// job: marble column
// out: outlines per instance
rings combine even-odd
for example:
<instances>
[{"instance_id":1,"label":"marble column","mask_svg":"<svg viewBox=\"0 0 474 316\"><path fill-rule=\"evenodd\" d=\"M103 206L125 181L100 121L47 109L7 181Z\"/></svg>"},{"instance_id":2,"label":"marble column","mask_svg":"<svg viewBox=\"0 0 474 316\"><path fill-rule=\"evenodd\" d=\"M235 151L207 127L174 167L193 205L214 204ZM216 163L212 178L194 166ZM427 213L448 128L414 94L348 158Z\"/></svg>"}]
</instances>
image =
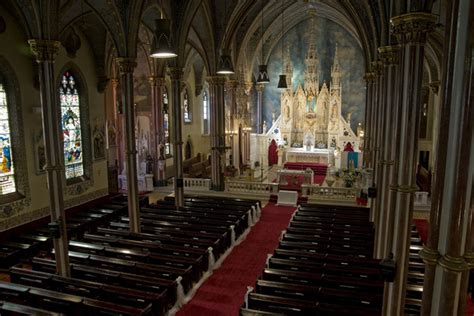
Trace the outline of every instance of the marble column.
<instances>
[{"instance_id":1,"label":"marble column","mask_svg":"<svg viewBox=\"0 0 474 316\"><path fill-rule=\"evenodd\" d=\"M140 232L140 210L138 196L137 165L137 153L135 139L135 118L133 80L133 71L136 66L136 62L134 58L124 57L119 57L115 60L119 68L120 76L121 95L124 119L125 159L127 183L128 207L130 231L136 233Z\"/></svg>"},{"instance_id":2,"label":"marble column","mask_svg":"<svg viewBox=\"0 0 474 316\"><path fill-rule=\"evenodd\" d=\"M119 78L111 78L110 82L112 86L112 105L113 103L112 113L109 117L111 120L113 116L113 125L115 129L115 139L116 143L114 152L109 151L109 165L111 165L111 161L118 169L119 174L123 168L121 156L122 150L120 150L121 143L120 138L121 140L121 131L119 134L119 128L120 116L118 112L118 97L117 92L119 84Z\"/></svg>"},{"instance_id":3,"label":"marble column","mask_svg":"<svg viewBox=\"0 0 474 316\"><path fill-rule=\"evenodd\" d=\"M229 94L230 98L230 133L231 140L230 144L232 157L232 164L237 170L238 175L240 167L239 158L240 154L239 145L239 126L237 118L238 110L237 111L238 106L237 97L238 82L235 80L229 80L227 83L227 90Z\"/></svg>"},{"instance_id":4,"label":"marble column","mask_svg":"<svg viewBox=\"0 0 474 316\"><path fill-rule=\"evenodd\" d=\"M257 121L256 128L256 132L257 134L261 134L263 130L263 93L265 86L265 84L259 83L256 84L257 98L257 113L256 117Z\"/></svg>"},{"instance_id":5,"label":"marble column","mask_svg":"<svg viewBox=\"0 0 474 316\"><path fill-rule=\"evenodd\" d=\"M364 75L364 79L365 79L367 83L366 98L365 124L364 143L364 165L367 169L372 167L372 163L370 159L371 155L371 142L369 130L370 132L372 128L371 121L371 116L373 103L372 102L372 92L374 88L374 82L375 76L373 72L369 72Z\"/></svg>"},{"instance_id":6,"label":"marble column","mask_svg":"<svg viewBox=\"0 0 474 316\"><path fill-rule=\"evenodd\" d=\"M212 167L211 182L211 186L212 190L221 191L225 189L224 177L225 151L225 110L224 85L226 81L225 76L209 76L207 80L209 84L210 126L211 154L211 163Z\"/></svg>"},{"instance_id":7,"label":"marble column","mask_svg":"<svg viewBox=\"0 0 474 316\"><path fill-rule=\"evenodd\" d=\"M438 142L438 134L440 123L440 106L441 108L440 101L440 81L434 81L429 83L429 86L431 90L431 95L433 96L432 117L431 137L432 145L431 153L432 157L431 159L433 170L436 163L436 157Z\"/></svg>"},{"instance_id":8,"label":"marble column","mask_svg":"<svg viewBox=\"0 0 474 316\"><path fill-rule=\"evenodd\" d=\"M372 123L371 138L372 136L371 149L371 158L373 171L372 176L372 182L375 183L376 176L378 168L377 164L378 162L378 157L380 149L380 145L381 126L383 121L382 117L383 105L383 90L384 86L383 81L383 65L381 61L377 60L377 61L372 62L372 69L375 75L374 84L373 94Z\"/></svg>"},{"instance_id":9,"label":"marble column","mask_svg":"<svg viewBox=\"0 0 474 316\"><path fill-rule=\"evenodd\" d=\"M374 110L374 123L372 149L372 166L373 170L372 175L372 185L376 186L379 192L380 168L380 158L383 146L382 138L384 127L385 99L386 90L385 81L385 68L383 60L378 60L372 63L373 64L372 68L376 74L376 81L375 86L377 90L375 93L374 102L375 103ZM378 193L375 198L372 199L371 207L371 211L375 229L374 254L376 258L380 258L380 245L377 236L380 231L380 221L384 214L379 213L381 212Z\"/></svg>"},{"instance_id":10,"label":"marble column","mask_svg":"<svg viewBox=\"0 0 474 316\"><path fill-rule=\"evenodd\" d=\"M399 93L398 77L399 49L398 45L379 47L379 52L384 63L384 75L385 79L384 83L385 87L384 99L385 109L383 120L382 137L381 141L384 145L380 154L379 164L378 193L376 200L377 209L379 210L376 239L376 258L384 258L388 256L389 233L393 231L393 214L389 205L389 186L393 180L395 154L397 149L393 140L397 134L396 130L398 114L398 105L397 101Z\"/></svg>"},{"instance_id":11,"label":"marble column","mask_svg":"<svg viewBox=\"0 0 474 316\"><path fill-rule=\"evenodd\" d=\"M151 153L153 160L153 166L154 186L166 186L166 181L165 170L166 164L165 153L164 126L163 109L163 88L165 85L165 80L163 77L151 76L150 75L149 80L151 87L151 97L152 119Z\"/></svg>"},{"instance_id":12,"label":"marble column","mask_svg":"<svg viewBox=\"0 0 474 316\"><path fill-rule=\"evenodd\" d=\"M43 135L45 143L45 151L47 183L49 194L48 198L51 212L51 221L56 224L59 232L53 239L56 263L56 271L60 276L70 276L70 270L68 252L68 243L64 205L64 198L63 194L65 183L65 174L63 152L61 139L58 135L62 134L60 127L60 108L57 102L57 88L55 85L55 79L54 64L56 55L60 46L60 41L32 39L28 42L39 66L40 99L42 114Z\"/></svg>"},{"instance_id":13,"label":"marble column","mask_svg":"<svg viewBox=\"0 0 474 316\"><path fill-rule=\"evenodd\" d=\"M175 179L174 181L175 203L176 207L184 207L184 193L183 170L183 151L182 128L182 123L183 119L181 101L181 82L183 75L183 68L174 67L170 69L171 84L172 96L172 125L173 161L174 175Z\"/></svg>"},{"instance_id":14,"label":"marble column","mask_svg":"<svg viewBox=\"0 0 474 316\"><path fill-rule=\"evenodd\" d=\"M376 258L384 258L386 249L386 235L387 231L386 222L389 216L388 207L388 191L390 170L393 165L393 160L391 157L391 147L394 127L392 123L394 122L393 112L396 107L393 103L394 97L394 88L396 81L396 65L398 62L398 54L399 50L398 46L387 46L378 48L383 67L383 83L381 103L383 108L379 113L380 128L378 132L380 136L378 140L379 146L378 156L376 168L377 168L377 176L376 180L377 188L377 196L375 200L375 213L378 214L375 233L375 249L374 253Z\"/></svg>"},{"instance_id":15,"label":"marble column","mask_svg":"<svg viewBox=\"0 0 474 316\"><path fill-rule=\"evenodd\" d=\"M416 167L418 159L418 140L422 76L423 72L424 48L427 35L433 28L437 18L432 14L416 12L405 14L391 18L392 31L400 45L400 86L398 106L397 132L397 150L395 164L396 171L393 184L389 188L394 192L395 198L393 205L394 223L393 239L389 247L389 252L393 253L396 264L396 275L393 283L386 283L383 310L383 315L403 315L404 309L410 240L410 234L412 221L414 193L417 189L415 178Z\"/></svg>"},{"instance_id":16,"label":"marble column","mask_svg":"<svg viewBox=\"0 0 474 316\"><path fill-rule=\"evenodd\" d=\"M447 3L445 42L443 57L442 100L440 116L440 126L437 139L438 147L435 163L434 185L430 216L430 234L427 242L420 254L425 263L422 315L464 315L465 304L460 302L466 300L468 271L474 264L474 255L472 247L472 225L473 211L472 190L474 163L473 133L474 111L472 100L473 89L472 76L474 69L472 47L474 40L472 32L474 13L474 5L469 1L454 0Z\"/></svg>"}]
</instances>

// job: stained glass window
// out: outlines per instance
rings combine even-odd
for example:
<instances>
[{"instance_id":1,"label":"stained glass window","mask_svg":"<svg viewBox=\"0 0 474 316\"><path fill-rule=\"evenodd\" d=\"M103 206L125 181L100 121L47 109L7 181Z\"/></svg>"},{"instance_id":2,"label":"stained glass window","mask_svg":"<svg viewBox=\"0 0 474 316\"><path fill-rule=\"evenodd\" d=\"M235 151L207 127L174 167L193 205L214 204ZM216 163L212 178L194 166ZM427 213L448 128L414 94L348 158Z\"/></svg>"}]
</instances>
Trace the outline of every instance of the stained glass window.
<instances>
[{"instance_id":1,"label":"stained glass window","mask_svg":"<svg viewBox=\"0 0 474 316\"><path fill-rule=\"evenodd\" d=\"M203 127L203 134L205 135L209 134L209 108L208 95L206 91L204 91L203 96L203 123L202 121Z\"/></svg>"},{"instance_id":2,"label":"stained glass window","mask_svg":"<svg viewBox=\"0 0 474 316\"><path fill-rule=\"evenodd\" d=\"M80 107L80 103L77 84L74 77L71 72L67 71L63 74L59 90L61 112L61 122L63 135L64 153L65 169L66 179L76 178L84 175L83 163L82 142Z\"/></svg>"},{"instance_id":3,"label":"stained glass window","mask_svg":"<svg viewBox=\"0 0 474 316\"><path fill-rule=\"evenodd\" d=\"M185 90L183 98L183 111L184 123L192 123L190 111L190 107L187 90Z\"/></svg>"},{"instance_id":4,"label":"stained glass window","mask_svg":"<svg viewBox=\"0 0 474 316\"><path fill-rule=\"evenodd\" d=\"M16 190L14 175L14 171L12 158L11 143L10 127L9 120L9 115L6 92L2 83L0 81L0 165L0 194L2 195L15 192Z\"/></svg>"},{"instance_id":5,"label":"stained glass window","mask_svg":"<svg viewBox=\"0 0 474 316\"><path fill-rule=\"evenodd\" d=\"M170 144L169 123L169 106L168 95L166 91L163 94L163 120L164 124L163 129L164 129L165 149L165 155L169 156L171 153Z\"/></svg>"}]
</instances>

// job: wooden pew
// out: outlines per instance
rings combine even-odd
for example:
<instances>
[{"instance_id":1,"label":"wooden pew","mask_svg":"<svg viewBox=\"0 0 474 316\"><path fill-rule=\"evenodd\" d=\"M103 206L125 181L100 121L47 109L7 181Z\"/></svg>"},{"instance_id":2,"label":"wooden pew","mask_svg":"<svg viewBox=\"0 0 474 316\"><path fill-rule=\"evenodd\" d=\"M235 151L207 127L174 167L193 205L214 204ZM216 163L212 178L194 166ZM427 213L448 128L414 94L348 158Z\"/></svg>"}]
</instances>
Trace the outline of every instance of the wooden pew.
<instances>
[{"instance_id":1,"label":"wooden pew","mask_svg":"<svg viewBox=\"0 0 474 316\"><path fill-rule=\"evenodd\" d=\"M165 313L164 295L121 287L104 284L97 282L88 281L72 278L62 277L54 274L31 270L19 267L12 267L10 271L12 282L33 286L69 294L98 299L107 302L120 305L124 305L145 310L151 309L153 313L161 315Z\"/></svg>"},{"instance_id":2,"label":"wooden pew","mask_svg":"<svg viewBox=\"0 0 474 316\"><path fill-rule=\"evenodd\" d=\"M111 313L125 315L151 315L151 307L144 309L135 308L117 304L112 304L94 299L43 289L32 287L27 287L15 285L0 281L0 290L5 291L14 292L18 290L18 294L23 295L26 299L27 302L37 308L59 313L65 313L69 315L83 315L91 312L94 315L106 315Z\"/></svg>"},{"instance_id":3,"label":"wooden pew","mask_svg":"<svg viewBox=\"0 0 474 316\"><path fill-rule=\"evenodd\" d=\"M0 315L6 315L4 316L13 315L25 315L48 316L57 316L64 315L61 313L57 313L49 311L42 309L32 307L25 305L8 302L4 302L0 301Z\"/></svg>"},{"instance_id":4,"label":"wooden pew","mask_svg":"<svg viewBox=\"0 0 474 316\"><path fill-rule=\"evenodd\" d=\"M176 295L177 285L176 281L174 281L138 275L101 268L87 266L73 263L71 266L71 277L83 280L102 283L112 286L124 287L145 292L156 293L154 294L162 295L162 300L166 309L170 308L175 304L177 296ZM53 260L38 258L33 258L32 261L33 270L51 273L55 273L55 261Z\"/></svg>"}]
</instances>

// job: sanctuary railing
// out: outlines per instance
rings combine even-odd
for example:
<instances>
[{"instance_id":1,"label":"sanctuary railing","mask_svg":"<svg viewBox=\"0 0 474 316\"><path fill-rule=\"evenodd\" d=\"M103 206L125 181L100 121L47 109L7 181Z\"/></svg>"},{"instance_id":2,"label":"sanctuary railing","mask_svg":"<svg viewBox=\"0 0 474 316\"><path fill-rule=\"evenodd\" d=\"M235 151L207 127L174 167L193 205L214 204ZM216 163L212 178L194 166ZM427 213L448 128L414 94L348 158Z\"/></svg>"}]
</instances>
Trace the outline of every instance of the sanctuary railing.
<instances>
[{"instance_id":1,"label":"sanctuary railing","mask_svg":"<svg viewBox=\"0 0 474 316\"><path fill-rule=\"evenodd\" d=\"M240 193L247 193L255 195L269 195L273 193L277 194L278 190L278 184L269 182L257 182L247 181L235 180L225 181L225 188L227 192Z\"/></svg>"},{"instance_id":2,"label":"sanctuary railing","mask_svg":"<svg viewBox=\"0 0 474 316\"><path fill-rule=\"evenodd\" d=\"M302 185L302 195L317 199L328 200L340 200L355 201L359 189L355 188L335 187L328 187L316 185Z\"/></svg>"}]
</instances>

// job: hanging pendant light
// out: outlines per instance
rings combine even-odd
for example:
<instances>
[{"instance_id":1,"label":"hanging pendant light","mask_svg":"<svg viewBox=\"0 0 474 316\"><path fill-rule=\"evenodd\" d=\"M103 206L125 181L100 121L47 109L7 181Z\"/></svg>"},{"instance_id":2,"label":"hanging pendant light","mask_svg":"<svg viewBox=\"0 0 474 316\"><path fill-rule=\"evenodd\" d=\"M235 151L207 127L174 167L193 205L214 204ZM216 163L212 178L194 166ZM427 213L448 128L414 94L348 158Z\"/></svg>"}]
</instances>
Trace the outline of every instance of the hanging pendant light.
<instances>
[{"instance_id":1,"label":"hanging pendant light","mask_svg":"<svg viewBox=\"0 0 474 316\"><path fill-rule=\"evenodd\" d=\"M163 18L163 13L161 10L161 18L155 20L155 34L154 34L150 53L150 57L155 58L173 58L177 56L172 44L172 40L170 22L172 21Z\"/></svg>"},{"instance_id":2,"label":"hanging pendant light","mask_svg":"<svg viewBox=\"0 0 474 316\"><path fill-rule=\"evenodd\" d=\"M230 51L222 49L218 62L218 69L217 74L225 74L223 75L229 74L233 74L235 73L230 53Z\"/></svg>"},{"instance_id":3,"label":"hanging pendant light","mask_svg":"<svg viewBox=\"0 0 474 316\"><path fill-rule=\"evenodd\" d=\"M286 76L284 73L284 41L285 37L284 22L284 0L282 0L282 42L281 46L282 54L282 73L279 77L279 81L277 87L280 88L285 89L283 88L288 88L287 83Z\"/></svg>"},{"instance_id":4,"label":"hanging pendant light","mask_svg":"<svg viewBox=\"0 0 474 316\"><path fill-rule=\"evenodd\" d=\"M222 75L235 74L231 56L230 50L226 49L222 49L220 53L220 54L217 67L217 74L224 74ZM226 14L227 16L227 0L225 0L224 3L224 19L222 20L226 21L227 19ZM222 27L224 31L225 29L224 24Z\"/></svg>"},{"instance_id":5,"label":"hanging pendant light","mask_svg":"<svg viewBox=\"0 0 474 316\"><path fill-rule=\"evenodd\" d=\"M259 73L257 79L257 83L268 83L271 81L270 80L267 69L267 65L263 64L264 60L264 55L263 48L264 50L263 35L264 35L263 30L263 6L264 8L263 1L265 0L261 0L261 63L258 68L259 68Z\"/></svg>"}]
</instances>

